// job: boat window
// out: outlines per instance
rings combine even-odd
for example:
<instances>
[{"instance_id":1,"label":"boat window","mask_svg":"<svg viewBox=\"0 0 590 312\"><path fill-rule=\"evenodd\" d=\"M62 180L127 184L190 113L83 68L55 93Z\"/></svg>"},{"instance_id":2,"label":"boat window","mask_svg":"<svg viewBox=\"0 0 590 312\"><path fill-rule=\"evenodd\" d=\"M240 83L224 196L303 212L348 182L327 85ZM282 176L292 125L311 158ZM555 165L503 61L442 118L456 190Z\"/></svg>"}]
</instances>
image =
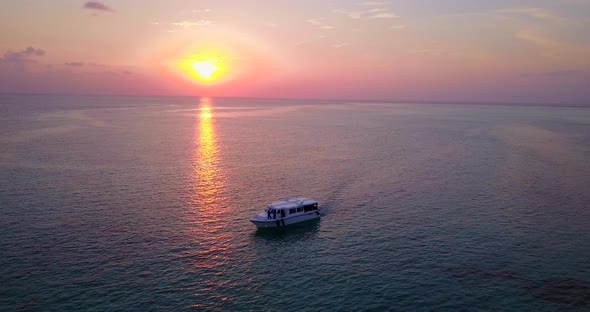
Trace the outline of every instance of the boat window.
<instances>
[{"instance_id":1,"label":"boat window","mask_svg":"<svg viewBox=\"0 0 590 312\"><path fill-rule=\"evenodd\" d=\"M292 209L289 209L289 214L293 214L297 212L295 211L298 209L294 208L290 208Z\"/></svg>"},{"instance_id":2,"label":"boat window","mask_svg":"<svg viewBox=\"0 0 590 312\"><path fill-rule=\"evenodd\" d=\"M298 207L297 210L297 212L303 212L303 207Z\"/></svg>"},{"instance_id":3,"label":"boat window","mask_svg":"<svg viewBox=\"0 0 590 312\"><path fill-rule=\"evenodd\" d=\"M304 211L307 212L317 210L317 204L310 204L312 205L308 205L304 206Z\"/></svg>"}]
</instances>

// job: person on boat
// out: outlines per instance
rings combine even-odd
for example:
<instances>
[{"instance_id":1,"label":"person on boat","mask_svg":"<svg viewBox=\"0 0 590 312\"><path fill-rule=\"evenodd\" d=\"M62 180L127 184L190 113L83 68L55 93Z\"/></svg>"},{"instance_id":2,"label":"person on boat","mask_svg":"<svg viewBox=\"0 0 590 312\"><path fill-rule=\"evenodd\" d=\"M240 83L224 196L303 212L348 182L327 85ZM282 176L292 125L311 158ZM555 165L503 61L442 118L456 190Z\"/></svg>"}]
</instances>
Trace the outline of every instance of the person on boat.
<instances>
[{"instance_id":1,"label":"person on boat","mask_svg":"<svg viewBox=\"0 0 590 312\"><path fill-rule=\"evenodd\" d=\"M276 210L273 210L273 219L276 219Z\"/></svg>"},{"instance_id":2,"label":"person on boat","mask_svg":"<svg viewBox=\"0 0 590 312\"><path fill-rule=\"evenodd\" d=\"M270 219L271 214L271 210L269 208L267 211L267 219Z\"/></svg>"}]
</instances>

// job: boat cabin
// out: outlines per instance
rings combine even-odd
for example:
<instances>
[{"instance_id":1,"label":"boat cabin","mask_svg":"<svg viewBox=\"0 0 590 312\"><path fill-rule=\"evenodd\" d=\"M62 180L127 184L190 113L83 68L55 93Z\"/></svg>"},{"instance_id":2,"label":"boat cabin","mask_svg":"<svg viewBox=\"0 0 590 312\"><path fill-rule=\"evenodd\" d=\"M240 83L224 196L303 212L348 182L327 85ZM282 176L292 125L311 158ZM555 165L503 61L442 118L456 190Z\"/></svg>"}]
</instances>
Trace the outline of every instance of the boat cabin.
<instances>
[{"instance_id":1,"label":"boat cabin","mask_svg":"<svg viewBox=\"0 0 590 312\"><path fill-rule=\"evenodd\" d=\"M310 212L317 212L318 208L318 204L317 202L311 203L303 205L296 207L282 207L280 206L276 207L271 204L266 207L265 211L267 214L267 218L270 219L285 218L291 216L298 215Z\"/></svg>"},{"instance_id":2,"label":"boat cabin","mask_svg":"<svg viewBox=\"0 0 590 312\"><path fill-rule=\"evenodd\" d=\"M265 207L264 211L252 217L250 221L259 227L278 227L310 220L320 218L320 209L316 200L306 198L289 197L283 200L276 201Z\"/></svg>"}]
</instances>

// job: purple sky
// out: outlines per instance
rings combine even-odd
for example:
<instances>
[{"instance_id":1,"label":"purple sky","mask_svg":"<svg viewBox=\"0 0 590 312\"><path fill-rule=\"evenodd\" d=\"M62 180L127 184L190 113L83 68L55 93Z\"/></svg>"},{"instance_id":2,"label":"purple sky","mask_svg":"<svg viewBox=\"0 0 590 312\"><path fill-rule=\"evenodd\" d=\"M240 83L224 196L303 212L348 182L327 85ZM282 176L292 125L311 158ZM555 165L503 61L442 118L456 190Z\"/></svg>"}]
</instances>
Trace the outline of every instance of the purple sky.
<instances>
[{"instance_id":1,"label":"purple sky","mask_svg":"<svg viewBox=\"0 0 590 312\"><path fill-rule=\"evenodd\" d=\"M98 94L183 95L324 98L377 100L511 102L590 104L590 1L581 0L489 1L466 0L450 1L431 0L363 1L190 1L186 0L70 1L4 0L0 7L0 92ZM204 62L215 66L215 73L206 79L199 76L195 64Z\"/></svg>"}]
</instances>

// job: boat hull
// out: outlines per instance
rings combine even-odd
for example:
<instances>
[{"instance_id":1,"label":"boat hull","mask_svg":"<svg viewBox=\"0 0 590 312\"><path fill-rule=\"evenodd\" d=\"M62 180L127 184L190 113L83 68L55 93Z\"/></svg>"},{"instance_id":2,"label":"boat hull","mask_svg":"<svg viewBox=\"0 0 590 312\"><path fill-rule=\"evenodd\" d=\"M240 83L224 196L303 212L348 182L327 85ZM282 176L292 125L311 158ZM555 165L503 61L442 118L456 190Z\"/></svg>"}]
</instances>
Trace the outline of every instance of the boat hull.
<instances>
[{"instance_id":1,"label":"boat hull","mask_svg":"<svg viewBox=\"0 0 590 312\"><path fill-rule=\"evenodd\" d=\"M283 218L271 219L263 218L259 216L253 217L250 221L255 224L259 228L275 228L282 227L303 222L310 220L314 220L320 218L320 211L313 211L304 214L290 217Z\"/></svg>"}]
</instances>

